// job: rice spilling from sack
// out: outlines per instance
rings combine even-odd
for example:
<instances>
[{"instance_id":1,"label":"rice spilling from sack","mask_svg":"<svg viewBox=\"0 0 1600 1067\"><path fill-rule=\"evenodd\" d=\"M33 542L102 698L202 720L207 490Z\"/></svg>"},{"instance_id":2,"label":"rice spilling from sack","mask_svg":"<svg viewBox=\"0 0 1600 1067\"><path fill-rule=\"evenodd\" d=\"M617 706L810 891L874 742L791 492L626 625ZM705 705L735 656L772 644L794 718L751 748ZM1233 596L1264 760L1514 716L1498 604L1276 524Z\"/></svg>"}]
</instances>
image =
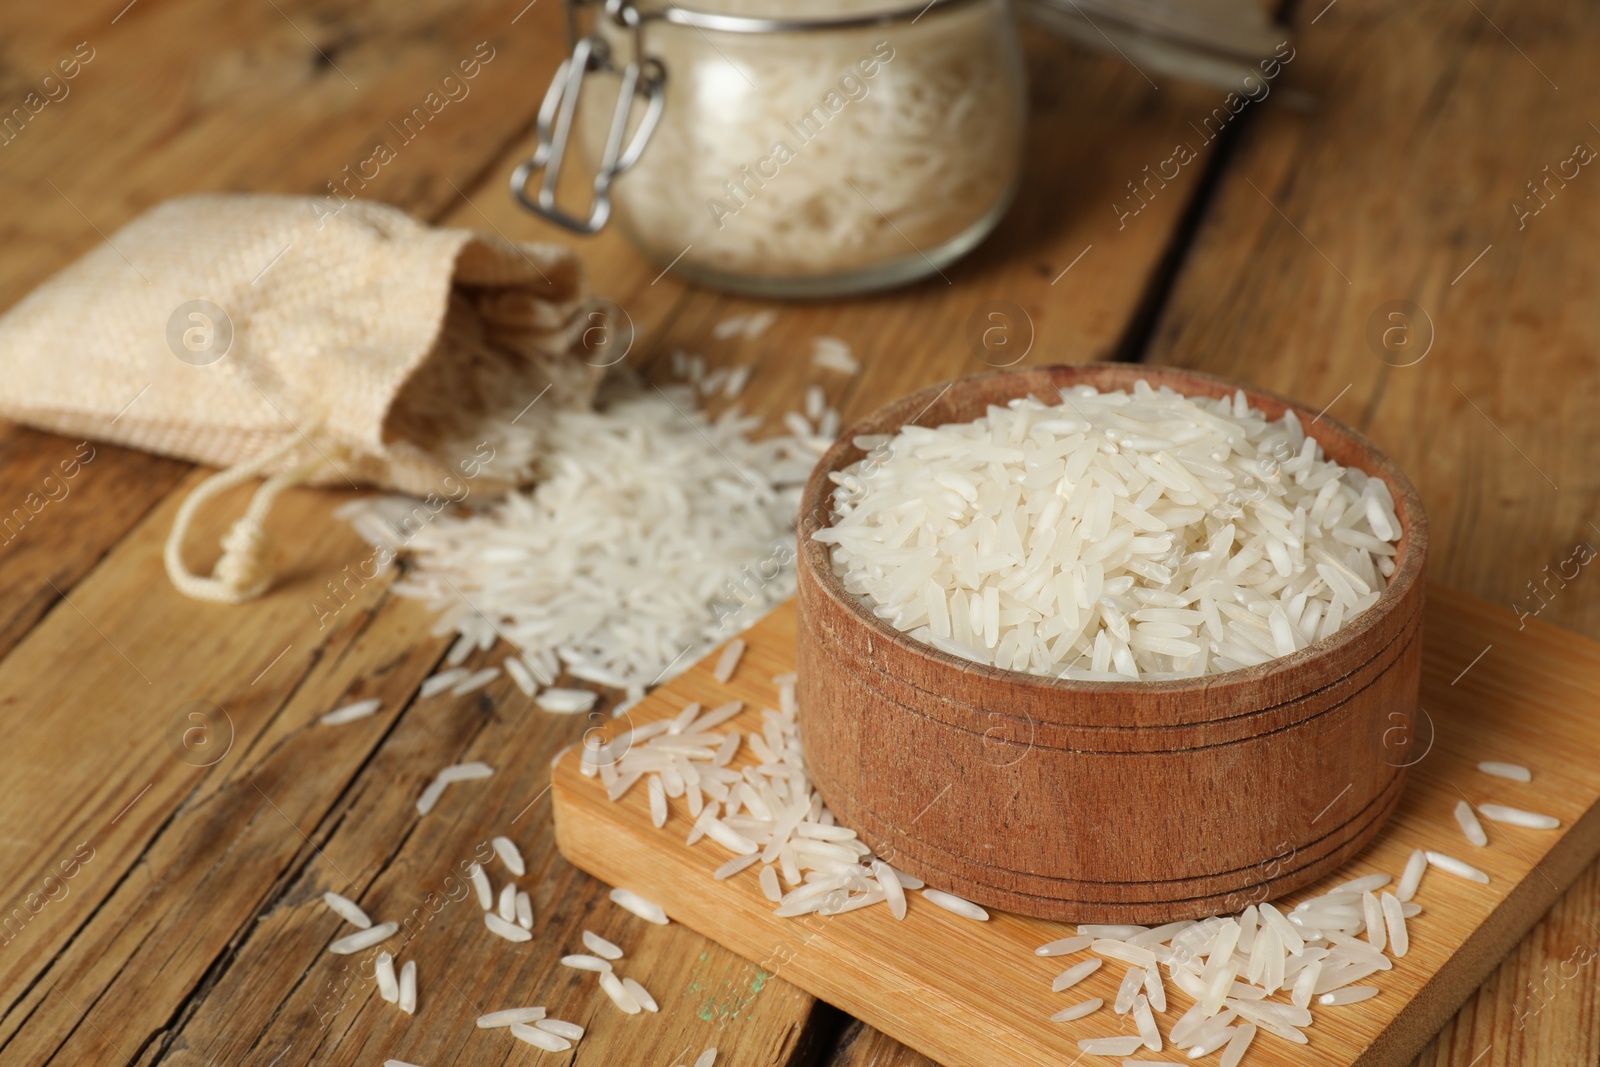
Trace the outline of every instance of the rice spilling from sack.
<instances>
[{"instance_id":1,"label":"rice spilling from sack","mask_svg":"<svg viewBox=\"0 0 1600 1067\"><path fill-rule=\"evenodd\" d=\"M660 683L694 663L710 648L750 625L794 592L794 525L800 489L816 459L818 442L785 436L753 440L763 421L730 408L712 420L696 408L692 386L646 386L621 375L607 381L593 411L561 409L547 415L534 488L434 513L414 499L397 497L360 501L343 511L367 540L413 559L394 591L424 600L442 614L434 632L478 635L484 648L502 636L527 654L552 654L583 679L628 690Z\"/></svg>"},{"instance_id":2,"label":"rice spilling from sack","mask_svg":"<svg viewBox=\"0 0 1600 1067\"><path fill-rule=\"evenodd\" d=\"M1096 680L1167 679L1221 673L1288 655L1335 632L1378 600L1392 572L1400 526L1387 483L1329 460L1292 411L1270 421L1243 396L1194 399L1140 380L1131 392L1072 387L1049 404L1028 396L973 421L855 439L867 457L833 475L833 521L814 536L829 545L835 574L879 616L917 640L977 662L1049 676Z\"/></svg>"}]
</instances>

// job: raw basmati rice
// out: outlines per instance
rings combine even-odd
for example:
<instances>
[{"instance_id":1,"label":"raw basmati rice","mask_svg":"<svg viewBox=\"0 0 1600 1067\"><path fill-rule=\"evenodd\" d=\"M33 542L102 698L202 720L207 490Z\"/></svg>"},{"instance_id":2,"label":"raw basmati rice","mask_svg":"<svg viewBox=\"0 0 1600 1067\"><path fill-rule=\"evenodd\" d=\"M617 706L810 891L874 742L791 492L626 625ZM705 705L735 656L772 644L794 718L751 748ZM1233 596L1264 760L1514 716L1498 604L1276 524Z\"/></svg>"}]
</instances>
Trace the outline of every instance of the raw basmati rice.
<instances>
[{"instance_id":1,"label":"raw basmati rice","mask_svg":"<svg viewBox=\"0 0 1600 1067\"><path fill-rule=\"evenodd\" d=\"M381 998L386 1002L395 1003L399 1000L400 989L391 954L385 951L377 954L374 965L376 979Z\"/></svg>"},{"instance_id":2,"label":"raw basmati rice","mask_svg":"<svg viewBox=\"0 0 1600 1067\"><path fill-rule=\"evenodd\" d=\"M439 772L437 779L447 784L463 781L484 779L490 777L494 774L494 769L485 763L476 761L448 766Z\"/></svg>"},{"instance_id":3,"label":"raw basmati rice","mask_svg":"<svg viewBox=\"0 0 1600 1067\"><path fill-rule=\"evenodd\" d=\"M534 921L531 898L527 892L519 890L516 896L515 909L517 923L525 930L532 930Z\"/></svg>"},{"instance_id":4,"label":"raw basmati rice","mask_svg":"<svg viewBox=\"0 0 1600 1067\"><path fill-rule=\"evenodd\" d=\"M1074 953L1088 947L1095 938L1085 935L1080 935L1057 940L1041 946L1035 950L1037 956L1049 957Z\"/></svg>"},{"instance_id":5,"label":"raw basmati rice","mask_svg":"<svg viewBox=\"0 0 1600 1067\"><path fill-rule=\"evenodd\" d=\"M731 401L736 399L742 394L748 383L753 372L753 366L746 364L733 367L725 384L722 393L723 399Z\"/></svg>"},{"instance_id":6,"label":"raw basmati rice","mask_svg":"<svg viewBox=\"0 0 1600 1067\"><path fill-rule=\"evenodd\" d=\"M1144 985L1144 969L1137 967L1130 967L1124 975L1113 1004L1113 1010L1120 1015L1129 1013L1134 1006Z\"/></svg>"},{"instance_id":7,"label":"raw basmati rice","mask_svg":"<svg viewBox=\"0 0 1600 1067\"><path fill-rule=\"evenodd\" d=\"M1513 763L1494 761L1484 761L1477 764L1479 771L1495 776L1526 783L1531 782L1532 774L1527 767Z\"/></svg>"},{"instance_id":8,"label":"raw basmati rice","mask_svg":"<svg viewBox=\"0 0 1600 1067\"><path fill-rule=\"evenodd\" d=\"M1556 829L1560 827L1560 820L1555 817L1497 804L1481 804L1478 809L1484 817L1501 824L1534 829Z\"/></svg>"},{"instance_id":9,"label":"raw basmati rice","mask_svg":"<svg viewBox=\"0 0 1600 1067\"><path fill-rule=\"evenodd\" d=\"M1075 985L1096 971L1104 964L1100 958L1092 958L1081 962L1061 972L1052 983L1052 992L1061 992Z\"/></svg>"},{"instance_id":10,"label":"raw basmati rice","mask_svg":"<svg viewBox=\"0 0 1600 1067\"><path fill-rule=\"evenodd\" d=\"M446 787L446 783L442 783L436 779L428 784L419 796L415 806L420 816L425 816L431 812L441 797Z\"/></svg>"},{"instance_id":11,"label":"raw basmati rice","mask_svg":"<svg viewBox=\"0 0 1600 1067\"><path fill-rule=\"evenodd\" d=\"M586 1030L578 1024L563 1020L545 1018L534 1023L537 1028L575 1042L581 1040Z\"/></svg>"},{"instance_id":12,"label":"raw basmati rice","mask_svg":"<svg viewBox=\"0 0 1600 1067\"><path fill-rule=\"evenodd\" d=\"M501 675L501 669L497 667L488 667L472 673L465 677L451 689L451 696L463 696L482 688Z\"/></svg>"},{"instance_id":13,"label":"raw basmati rice","mask_svg":"<svg viewBox=\"0 0 1600 1067\"><path fill-rule=\"evenodd\" d=\"M802 486L816 458L809 427L806 440L781 437L751 440L762 422L731 407L712 420L697 409L694 391L682 385L649 386L617 373L603 386L597 411L553 411L541 440L535 488L417 523L417 501L402 497L369 498L344 512L363 535L413 562L393 590L423 600L464 635L462 660L476 648L480 633L503 634L522 654L536 682L551 685L560 666L597 671L630 687L664 682L794 593L793 528Z\"/></svg>"},{"instance_id":14,"label":"raw basmati rice","mask_svg":"<svg viewBox=\"0 0 1600 1067\"><path fill-rule=\"evenodd\" d=\"M1382 898L1382 909L1384 921L1387 928L1391 954L1398 959L1407 955L1409 948L1409 938L1401 903L1393 894L1385 892Z\"/></svg>"},{"instance_id":15,"label":"raw basmati rice","mask_svg":"<svg viewBox=\"0 0 1600 1067\"><path fill-rule=\"evenodd\" d=\"M714 1067L719 1050L715 1047L705 1049L695 1061L693 1067Z\"/></svg>"},{"instance_id":16,"label":"raw basmati rice","mask_svg":"<svg viewBox=\"0 0 1600 1067\"><path fill-rule=\"evenodd\" d=\"M1136 1025L1146 1048L1159 1052L1162 1048L1162 1040L1151 1008L1145 995L1141 993L1135 997L1131 1010ZM1142 972L1139 984L1143 984Z\"/></svg>"},{"instance_id":17,"label":"raw basmati rice","mask_svg":"<svg viewBox=\"0 0 1600 1067\"><path fill-rule=\"evenodd\" d=\"M539 686L528 669L518 657L513 656L505 658L503 665L507 673L521 692L526 696L531 698L537 694Z\"/></svg>"},{"instance_id":18,"label":"raw basmati rice","mask_svg":"<svg viewBox=\"0 0 1600 1067\"><path fill-rule=\"evenodd\" d=\"M813 384L807 387L805 394L805 416L813 423L820 421L828 406L825 392L821 386Z\"/></svg>"},{"instance_id":19,"label":"raw basmati rice","mask_svg":"<svg viewBox=\"0 0 1600 1067\"><path fill-rule=\"evenodd\" d=\"M835 473L832 524L816 532L845 588L896 629L945 652L994 666L1056 677L1101 680L1165 679L1221 673L1287 655L1333 633L1377 601L1393 568L1394 500L1385 482L1328 460L1291 411L1271 423L1239 394L1231 398L1188 398L1140 381L1131 392L1064 389L1054 407L1026 397L969 422L930 428L908 425L857 463Z\"/></svg>"},{"instance_id":20,"label":"raw basmati rice","mask_svg":"<svg viewBox=\"0 0 1600 1067\"><path fill-rule=\"evenodd\" d=\"M638 1014L643 1010L642 1006L625 987L615 974L609 971L600 972L599 981L602 989L618 1008L628 1014Z\"/></svg>"},{"instance_id":21,"label":"raw basmati rice","mask_svg":"<svg viewBox=\"0 0 1600 1067\"><path fill-rule=\"evenodd\" d=\"M481 865L475 862L469 866L467 873L469 880L473 886L479 903L483 910L488 911L494 906L494 894L487 874Z\"/></svg>"},{"instance_id":22,"label":"raw basmati rice","mask_svg":"<svg viewBox=\"0 0 1600 1067\"><path fill-rule=\"evenodd\" d=\"M724 880L745 869L761 859L760 854L753 853L749 854L737 855L725 863L714 872L713 878L719 881Z\"/></svg>"},{"instance_id":23,"label":"raw basmati rice","mask_svg":"<svg viewBox=\"0 0 1600 1067\"><path fill-rule=\"evenodd\" d=\"M328 891L323 894L323 898L328 907L346 921L362 929L369 929L372 925L372 921L362 908L353 901L335 892Z\"/></svg>"},{"instance_id":24,"label":"raw basmati rice","mask_svg":"<svg viewBox=\"0 0 1600 1067\"><path fill-rule=\"evenodd\" d=\"M1408 902L1415 894L1428 865L1428 856L1424 850L1413 850L1409 858L1396 891L1397 898L1402 902Z\"/></svg>"},{"instance_id":25,"label":"raw basmati rice","mask_svg":"<svg viewBox=\"0 0 1600 1067\"><path fill-rule=\"evenodd\" d=\"M485 924L489 930L508 941L517 942L526 942L532 939L531 932L491 911L484 912Z\"/></svg>"},{"instance_id":26,"label":"raw basmati rice","mask_svg":"<svg viewBox=\"0 0 1600 1067\"><path fill-rule=\"evenodd\" d=\"M596 956L602 959L612 961L620 959L624 954L621 948L608 940L588 930L583 930L582 935L582 940L585 946Z\"/></svg>"},{"instance_id":27,"label":"raw basmati rice","mask_svg":"<svg viewBox=\"0 0 1600 1067\"><path fill-rule=\"evenodd\" d=\"M850 375L856 374L860 369L860 364L853 358L850 346L838 337L820 336L813 339L812 362L814 366Z\"/></svg>"},{"instance_id":28,"label":"raw basmati rice","mask_svg":"<svg viewBox=\"0 0 1600 1067\"><path fill-rule=\"evenodd\" d=\"M329 946L329 951L334 954L345 955L353 954L381 943L398 931L399 927L396 922L385 922L335 940Z\"/></svg>"},{"instance_id":29,"label":"raw basmati rice","mask_svg":"<svg viewBox=\"0 0 1600 1067\"><path fill-rule=\"evenodd\" d=\"M598 699L598 694L589 690L566 688L549 688L539 693L535 698L536 705L544 711L560 714L579 714L591 710Z\"/></svg>"},{"instance_id":30,"label":"raw basmati rice","mask_svg":"<svg viewBox=\"0 0 1600 1067\"><path fill-rule=\"evenodd\" d=\"M1379 872L1357 878L1335 886L1329 893L1350 892L1362 893L1370 891L1375 892L1386 887L1393 880L1391 876L1385 873Z\"/></svg>"},{"instance_id":31,"label":"raw basmati rice","mask_svg":"<svg viewBox=\"0 0 1600 1067\"><path fill-rule=\"evenodd\" d=\"M661 906L629 890L621 888L613 888L609 894L609 899L620 907L649 922L659 925L667 925L670 921Z\"/></svg>"},{"instance_id":32,"label":"raw basmati rice","mask_svg":"<svg viewBox=\"0 0 1600 1067\"><path fill-rule=\"evenodd\" d=\"M1430 850L1425 853L1429 864L1442 870L1468 880L1486 884L1491 881L1488 874L1460 860L1445 854Z\"/></svg>"},{"instance_id":33,"label":"raw basmati rice","mask_svg":"<svg viewBox=\"0 0 1600 1067\"><path fill-rule=\"evenodd\" d=\"M727 644L719 658L713 672L713 676L718 683L727 684L735 671L746 647L744 640L740 638L735 638Z\"/></svg>"},{"instance_id":34,"label":"raw basmati rice","mask_svg":"<svg viewBox=\"0 0 1600 1067\"><path fill-rule=\"evenodd\" d=\"M510 872L515 876L520 877L526 874L526 868L524 860L516 845L510 838L503 835L499 835L492 838L491 845L498 856Z\"/></svg>"},{"instance_id":35,"label":"raw basmati rice","mask_svg":"<svg viewBox=\"0 0 1600 1067\"><path fill-rule=\"evenodd\" d=\"M419 815L427 815L434 808L448 786L456 782L481 779L492 776L494 772L492 768L480 761L449 766L441 770L433 781L427 786L419 797L416 805Z\"/></svg>"},{"instance_id":36,"label":"raw basmati rice","mask_svg":"<svg viewBox=\"0 0 1600 1067\"><path fill-rule=\"evenodd\" d=\"M1144 1039L1137 1035L1080 1039L1077 1044L1083 1052L1092 1055L1115 1056L1125 1056L1133 1054L1144 1045Z\"/></svg>"},{"instance_id":37,"label":"raw basmati rice","mask_svg":"<svg viewBox=\"0 0 1600 1067\"><path fill-rule=\"evenodd\" d=\"M356 721L369 717L377 712L382 706L381 699L371 698L346 705L321 716L320 722L325 725L339 725Z\"/></svg>"},{"instance_id":38,"label":"raw basmati rice","mask_svg":"<svg viewBox=\"0 0 1600 1067\"><path fill-rule=\"evenodd\" d=\"M1251 1044L1257 1032L1257 1026L1252 1023L1245 1023L1233 1029L1233 1034L1224 1049L1218 1067L1237 1067Z\"/></svg>"},{"instance_id":39,"label":"raw basmati rice","mask_svg":"<svg viewBox=\"0 0 1600 1067\"><path fill-rule=\"evenodd\" d=\"M499 917L509 922L516 921L516 898L517 888L514 883L508 882L502 888L498 896L496 911Z\"/></svg>"},{"instance_id":40,"label":"raw basmati rice","mask_svg":"<svg viewBox=\"0 0 1600 1067\"><path fill-rule=\"evenodd\" d=\"M1462 831L1470 843L1476 846L1483 847L1488 846L1488 838L1486 832L1478 819L1471 806L1466 800L1459 800L1454 809L1454 816Z\"/></svg>"},{"instance_id":41,"label":"raw basmati rice","mask_svg":"<svg viewBox=\"0 0 1600 1067\"><path fill-rule=\"evenodd\" d=\"M560 961L562 965L573 969L605 973L610 973L613 969L612 964L605 959L595 956L584 954L573 954L562 957Z\"/></svg>"},{"instance_id":42,"label":"raw basmati rice","mask_svg":"<svg viewBox=\"0 0 1600 1067\"><path fill-rule=\"evenodd\" d=\"M659 1007L652 995L639 983L628 976L621 979L624 988L644 1010L653 1013L659 1011Z\"/></svg>"},{"instance_id":43,"label":"raw basmati rice","mask_svg":"<svg viewBox=\"0 0 1600 1067\"><path fill-rule=\"evenodd\" d=\"M408 1014L414 1014L417 1006L417 990L416 967L415 961L407 961L401 968L399 978L398 1005L400 1010Z\"/></svg>"},{"instance_id":44,"label":"raw basmati rice","mask_svg":"<svg viewBox=\"0 0 1600 1067\"><path fill-rule=\"evenodd\" d=\"M1345 1005L1357 1003L1369 999L1378 995L1380 991L1377 987L1369 986L1352 985L1324 994L1317 998L1319 1003L1326 1005Z\"/></svg>"},{"instance_id":45,"label":"raw basmati rice","mask_svg":"<svg viewBox=\"0 0 1600 1067\"><path fill-rule=\"evenodd\" d=\"M735 315L723 320L713 327L712 336L718 339L728 339L736 337L751 339L760 338L776 319L776 312L770 309L764 309L747 315Z\"/></svg>"},{"instance_id":46,"label":"raw basmati rice","mask_svg":"<svg viewBox=\"0 0 1600 1067\"><path fill-rule=\"evenodd\" d=\"M505 1009L491 1012L477 1018L477 1028L484 1029L506 1027L514 1023L530 1023L546 1017L546 1008L536 1006Z\"/></svg>"},{"instance_id":47,"label":"raw basmati rice","mask_svg":"<svg viewBox=\"0 0 1600 1067\"><path fill-rule=\"evenodd\" d=\"M423 681L419 689L419 695L423 697L430 697L450 688L469 673L466 668L453 668L433 675Z\"/></svg>"},{"instance_id":48,"label":"raw basmati rice","mask_svg":"<svg viewBox=\"0 0 1600 1067\"><path fill-rule=\"evenodd\" d=\"M512 1035L523 1042L545 1051L560 1052L568 1050L572 1047L570 1042L561 1037L522 1023L510 1023L509 1030Z\"/></svg>"},{"instance_id":49,"label":"raw basmati rice","mask_svg":"<svg viewBox=\"0 0 1600 1067\"><path fill-rule=\"evenodd\" d=\"M1061 1010L1051 1016L1051 1022L1069 1022L1085 1017L1103 1006L1103 1000L1099 998L1092 998Z\"/></svg>"},{"instance_id":50,"label":"raw basmati rice","mask_svg":"<svg viewBox=\"0 0 1600 1067\"><path fill-rule=\"evenodd\" d=\"M964 917L980 921L987 921L990 917L988 911L976 904L958 896L932 888L925 888L920 891L926 899L943 909Z\"/></svg>"}]
</instances>

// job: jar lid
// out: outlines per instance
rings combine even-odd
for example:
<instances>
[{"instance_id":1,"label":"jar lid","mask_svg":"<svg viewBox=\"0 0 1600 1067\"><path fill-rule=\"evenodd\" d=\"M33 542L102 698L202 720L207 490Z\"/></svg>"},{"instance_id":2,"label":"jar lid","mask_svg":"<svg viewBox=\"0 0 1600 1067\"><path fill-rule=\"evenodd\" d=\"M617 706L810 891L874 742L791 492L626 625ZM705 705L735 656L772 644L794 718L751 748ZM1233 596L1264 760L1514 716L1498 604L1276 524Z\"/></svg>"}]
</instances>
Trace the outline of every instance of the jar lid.
<instances>
[{"instance_id":1,"label":"jar lid","mask_svg":"<svg viewBox=\"0 0 1600 1067\"><path fill-rule=\"evenodd\" d=\"M634 5L640 16L705 30L741 33L756 33L845 29L871 25L915 20L932 10L968 3L973 0L795 0L645 0Z\"/></svg>"}]
</instances>

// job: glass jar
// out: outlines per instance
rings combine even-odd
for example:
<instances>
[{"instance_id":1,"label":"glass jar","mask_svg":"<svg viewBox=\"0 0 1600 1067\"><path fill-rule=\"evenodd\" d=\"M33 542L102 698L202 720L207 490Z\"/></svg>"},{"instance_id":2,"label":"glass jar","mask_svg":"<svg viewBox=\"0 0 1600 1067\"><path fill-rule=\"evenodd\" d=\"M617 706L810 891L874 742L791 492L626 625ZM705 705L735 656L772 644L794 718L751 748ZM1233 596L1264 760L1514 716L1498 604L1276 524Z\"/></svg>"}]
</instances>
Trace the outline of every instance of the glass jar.
<instances>
[{"instance_id":1,"label":"glass jar","mask_svg":"<svg viewBox=\"0 0 1600 1067\"><path fill-rule=\"evenodd\" d=\"M513 176L513 192L527 207L577 232L596 232L613 213L631 241L655 262L696 282L732 291L786 297L838 295L894 286L937 272L981 242L1004 213L1018 182L1025 111L1022 65L1009 0L926 0L906 8L900 0L706 0L694 9L625 0L568 0L575 55L559 71L541 110L539 150ZM572 215L557 205L555 194L562 159L574 130L596 175L589 215ZM587 34L578 33L582 7L595 7ZM611 76L605 90L591 76ZM536 192L528 183L541 170Z\"/></svg>"}]
</instances>

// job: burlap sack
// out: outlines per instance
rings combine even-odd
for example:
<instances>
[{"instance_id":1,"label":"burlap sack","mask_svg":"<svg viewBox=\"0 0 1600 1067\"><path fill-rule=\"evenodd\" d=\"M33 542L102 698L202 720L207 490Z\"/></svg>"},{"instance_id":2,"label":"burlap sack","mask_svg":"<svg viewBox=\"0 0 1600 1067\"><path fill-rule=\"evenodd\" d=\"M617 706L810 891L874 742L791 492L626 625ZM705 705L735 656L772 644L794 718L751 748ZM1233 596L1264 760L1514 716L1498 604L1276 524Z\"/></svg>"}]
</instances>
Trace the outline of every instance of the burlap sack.
<instances>
[{"instance_id":1,"label":"burlap sack","mask_svg":"<svg viewBox=\"0 0 1600 1067\"><path fill-rule=\"evenodd\" d=\"M410 493L451 495L464 478L489 491L524 482L532 476L547 411L591 403L604 370L592 344L598 318L575 257L560 247L509 242L463 230L430 228L387 205L353 201L332 215L319 200L255 195L205 195L169 201L140 216L0 316L0 415L59 433L101 439L225 468L186 500L168 543L167 567L178 587L192 596L233 602L254 597L270 584L274 552L261 524L277 492L298 482L381 486ZM230 531L213 578L192 576L182 562L182 537L200 504L229 486L270 472L249 511Z\"/></svg>"}]
</instances>

